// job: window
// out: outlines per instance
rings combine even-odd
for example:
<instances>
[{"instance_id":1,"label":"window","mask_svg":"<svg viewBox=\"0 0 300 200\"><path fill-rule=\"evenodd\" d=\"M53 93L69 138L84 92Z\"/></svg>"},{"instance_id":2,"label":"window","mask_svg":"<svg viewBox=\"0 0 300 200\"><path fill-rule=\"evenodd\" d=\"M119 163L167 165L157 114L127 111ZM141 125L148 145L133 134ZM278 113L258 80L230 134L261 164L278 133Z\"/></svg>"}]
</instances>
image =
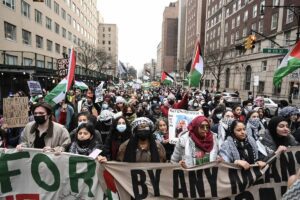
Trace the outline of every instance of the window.
<instances>
[{"instance_id":1,"label":"window","mask_svg":"<svg viewBox=\"0 0 300 200\"><path fill-rule=\"evenodd\" d=\"M51 40L47 40L47 49L48 51L52 51L53 46L52 48L53 45L53 42Z\"/></svg>"},{"instance_id":2,"label":"window","mask_svg":"<svg viewBox=\"0 0 300 200\"><path fill-rule=\"evenodd\" d=\"M239 38L239 30L238 30L235 35L236 40L240 39Z\"/></svg>"},{"instance_id":3,"label":"window","mask_svg":"<svg viewBox=\"0 0 300 200\"><path fill-rule=\"evenodd\" d=\"M66 30L66 29L62 27L62 34L63 38L66 38L66 33L67 35Z\"/></svg>"},{"instance_id":4,"label":"window","mask_svg":"<svg viewBox=\"0 0 300 200\"><path fill-rule=\"evenodd\" d=\"M76 12L76 6L74 2L72 5L72 11L75 12Z\"/></svg>"},{"instance_id":5,"label":"window","mask_svg":"<svg viewBox=\"0 0 300 200\"><path fill-rule=\"evenodd\" d=\"M54 9L55 13L59 15L59 4L58 3L54 1Z\"/></svg>"},{"instance_id":6,"label":"window","mask_svg":"<svg viewBox=\"0 0 300 200\"><path fill-rule=\"evenodd\" d=\"M42 13L39 11L35 9L35 22L41 24L42 24Z\"/></svg>"},{"instance_id":7,"label":"window","mask_svg":"<svg viewBox=\"0 0 300 200\"><path fill-rule=\"evenodd\" d=\"M105 45L105 41L103 39L102 44Z\"/></svg>"},{"instance_id":8,"label":"window","mask_svg":"<svg viewBox=\"0 0 300 200\"><path fill-rule=\"evenodd\" d=\"M53 0L45 0L45 4L51 9L52 5L51 7L51 1Z\"/></svg>"},{"instance_id":9,"label":"window","mask_svg":"<svg viewBox=\"0 0 300 200\"><path fill-rule=\"evenodd\" d=\"M244 26L243 31L242 37L246 37L247 33L247 27L245 27Z\"/></svg>"},{"instance_id":10,"label":"window","mask_svg":"<svg viewBox=\"0 0 300 200\"><path fill-rule=\"evenodd\" d=\"M241 0L238 0L238 4L237 9L239 10L241 7Z\"/></svg>"},{"instance_id":11,"label":"window","mask_svg":"<svg viewBox=\"0 0 300 200\"><path fill-rule=\"evenodd\" d=\"M50 18L46 17L46 26L50 31L52 28L52 20Z\"/></svg>"},{"instance_id":12,"label":"window","mask_svg":"<svg viewBox=\"0 0 300 200\"><path fill-rule=\"evenodd\" d=\"M109 26L108 31L109 32L111 32L111 28Z\"/></svg>"},{"instance_id":13,"label":"window","mask_svg":"<svg viewBox=\"0 0 300 200\"><path fill-rule=\"evenodd\" d=\"M232 21L232 28L231 26L232 29L235 28L235 18L233 18Z\"/></svg>"},{"instance_id":14,"label":"window","mask_svg":"<svg viewBox=\"0 0 300 200\"><path fill-rule=\"evenodd\" d=\"M291 35L291 31L288 31L284 33L284 37L285 45L289 46L291 43L290 39Z\"/></svg>"},{"instance_id":15,"label":"window","mask_svg":"<svg viewBox=\"0 0 300 200\"><path fill-rule=\"evenodd\" d=\"M64 20L66 20L66 12L62 7L61 9L61 15Z\"/></svg>"},{"instance_id":16,"label":"window","mask_svg":"<svg viewBox=\"0 0 300 200\"><path fill-rule=\"evenodd\" d=\"M36 62L36 66L40 68L44 68L45 66L45 64L43 60L37 60Z\"/></svg>"},{"instance_id":17,"label":"window","mask_svg":"<svg viewBox=\"0 0 300 200\"><path fill-rule=\"evenodd\" d=\"M288 8L287 11L286 24L293 22L293 19L294 15L292 11L289 9L294 9L292 8ZM291 6L293 6L292 4Z\"/></svg>"},{"instance_id":18,"label":"window","mask_svg":"<svg viewBox=\"0 0 300 200\"><path fill-rule=\"evenodd\" d=\"M261 69L262 71L266 71L267 69L267 60L265 60L261 62Z\"/></svg>"},{"instance_id":19,"label":"window","mask_svg":"<svg viewBox=\"0 0 300 200\"><path fill-rule=\"evenodd\" d=\"M274 0L272 1L273 5L274 6L278 6L279 4L279 0Z\"/></svg>"},{"instance_id":20,"label":"window","mask_svg":"<svg viewBox=\"0 0 300 200\"><path fill-rule=\"evenodd\" d=\"M233 7L233 14L236 10L236 4L234 2Z\"/></svg>"},{"instance_id":21,"label":"window","mask_svg":"<svg viewBox=\"0 0 300 200\"><path fill-rule=\"evenodd\" d=\"M66 54L67 53L67 49L64 45L63 47L63 53Z\"/></svg>"},{"instance_id":22,"label":"window","mask_svg":"<svg viewBox=\"0 0 300 200\"><path fill-rule=\"evenodd\" d=\"M259 41L260 42L256 42L257 50L259 52L261 52L261 42Z\"/></svg>"},{"instance_id":23,"label":"window","mask_svg":"<svg viewBox=\"0 0 300 200\"><path fill-rule=\"evenodd\" d=\"M73 28L76 29L76 20L73 19Z\"/></svg>"},{"instance_id":24,"label":"window","mask_svg":"<svg viewBox=\"0 0 300 200\"><path fill-rule=\"evenodd\" d=\"M28 18L30 18L30 5L24 1L22 0L21 5L21 11L22 15Z\"/></svg>"},{"instance_id":25,"label":"window","mask_svg":"<svg viewBox=\"0 0 300 200\"><path fill-rule=\"evenodd\" d=\"M235 40L234 36L236 35L232 34L231 35L231 44L234 44L234 38Z\"/></svg>"},{"instance_id":26,"label":"window","mask_svg":"<svg viewBox=\"0 0 300 200\"><path fill-rule=\"evenodd\" d=\"M227 88L229 88L230 74L230 69L228 68L226 69L226 73L225 86Z\"/></svg>"},{"instance_id":27,"label":"window","mask_svg":"<svg viewBox=\"0 0 300 200\"><path fill-rule=\"evenodd\" d=\"M248 65L246 68L245 77L245 90L250 90L251 82L251 75L252 71L251 66Z\"/></svg>"},{"instance_id":28,"label":"window","mask_svg":"<svg viewBox=\"0 0 300 200\"><path fill-rule=\"evenodd\" d=\"M70 15L68 13L67 18L67 20L70 25L71 25L72 19Z\"/></svg>"},{"instance_id":29,"label":"window","mask_svg":"<svg viewBox=\"0 0 300 200\"><path fill-rule=\"evenodd\" d=\"M257 15L257 5L254 5L253 8L253 16L251 17L255 18Z\"/></svg>"},{"instance_id":30,"label":"window","mask_svg":"<svg viewBox=\"0 0 300 200\"><path fill-rule=\"evenodd\" d=\"M259 33L263 33L263 20L260 20L258 26L258 31Z\"/></svg>"},{"instance_id":31,"label":"window","mask_svg":"<svg viewBox=\"0 0 300 200\"><path fill-rule=\"evenodd\" d=\"M258 92L259 93L263 93L264 91L265 86L265 82L263 81L259 81Z\"/></svg>"},{"instance_id":32,"label":"window","mask_svg":"<svg viewBox=\"0 0 300 200\"><path fill-rule=\"evenodd\" d=\"M256 31L256 22L252 24L251 27L252 30Z\"/></svg>"},{"instance_id":33,"label":"window","mask_svg":"<svg viewBox=\"0 0 300 200\"><path fill-rule=\"evenodd\" d=\"M271 28L271 30L273 30L277 28L278 22L278 13L276 13L272 15Z\"/></svg>"},{"instance_id":34,"label":"window","mask_svg":"<svg viewBox=\"0 0 300 200\"><path fill-rule=\"evenodd\" d=\"M26 66L31 66L33 62L33 59L27 58L23 58L23 65Z\"/></svg>"},{"instance_id":35,"label":"window","mask_svg":"<svg viewBox=\"0 0 300 200\"><path fill-rule=\"evenodd\" d=\"M4 22L5 38L8 39L16 41L16 26L11 24L7 22Z\"/></svg>"},{"instance_id":36,"label":"window","mask_svg":"<svg viewBox=\"0 0 300 200\"><path fill-rule=\"evenodd\" d=\"M48 69L52 69L53 65L53 63L48 61L47 63L47 67Z\"/></svg>"},{"instance_id":37,"label":"window","mask_svg":"<svg viewBox=\"0 0 300 200\"><path fill-rule=\"evenodd\" d=\"M228 23L225 23L225 33L228 32Z\"/></svg>"},{"instance_id":38,"label":"window","mask_svg":"<svg viewBox=\"0 0 300 200\"><path fill-rule=\"evenodd\" d=\"M55 43L55 49L56 53L60 53L60 44Z\"/></svg>"},{"instance_id":39,"label":"window","mask_svg":"<svg viewBox=\"0 0 300 200\"><path fill-rule=\"evenodd\" d=\"M36 35L36 47L39 48L43 48L43 37Z\"/></svg>"},{"instance_id":40,"label":"window","mask_svg":"<svg viewBox=\"0 0 300 200\"><path fill-rule=\"evenodd\" d=\"M11 55L7 54L5 54L5 64L10 65L17 65L17 61L18 57L16 56Z\"/></svg>"},{"instance_id":41,"label":"window","mask_svg":"<svg viewBox=\"0 0 300 200\"><path fill-rule=\"evenodd\" d=\"M12 9L15 9L15 0L2 0L3 2L3 4Z\"/></svg>"},{"instance_id":42,"label":"window","mask_svg":"<svg viewBox=\"0 0 300 200\"><path fill-rule=\"evenodd\" d=\"M245 11L244 16L243 22L244 21L245 23L248 19L248 11Z\"/></svg>"},{"instance_id":43,"label":"window","mask_svg":"<svg viewBox=\"0 0 300 200\"><path fill-rule=\"evenodd\" d=\"M68 40L71 41L72 41L72 34L69 30L68 32Z\"/></svg>"},{"instance_id":44,"label":"window","mask_svg":"<svg viewBox=\"0 0 300 200\"><path fill-rule=\"evenodd\" d=\"M236 21L236 26L238 27L240 24L240 15L238 15Z\"/></svg>"},{"instance_id":45,"label":"window","mask_svg":"<svg viewBox=\"0 0 300 200\"><path fill-rule=\"evenodd\" d=\"M77 39L76 35L73 35L73 43L76 44L77 43Z\"/></svg>"},{"instance_id":46,"label":"window","mask_svg":"<svg viewBox=\"0 0 300 200\"><path fill-rule=\"evenodd\" d=\"M55 31L58 35L60 31L59 32L60 28L60 25L57 23L55 23Z\"/></svg>"},{"instance_id":47,"label":"window","mask_svg":"<svg viewBox=\"0 0 300 200\"><path fill-rule=\"evenodd\" d=\"M22 34L23 44L30 45L31 45L31 32L27 31L23 29L22 32Z\"/></svg>"},{"instance_id":48,"label":"window","mask_svg":"<svg viewBox=\"0 0 300 200\"><path fill-rule=\"evenodd\" d=\"M109 46L111 43L111 41L108 41Z\"/></svg>"}]
</instances>

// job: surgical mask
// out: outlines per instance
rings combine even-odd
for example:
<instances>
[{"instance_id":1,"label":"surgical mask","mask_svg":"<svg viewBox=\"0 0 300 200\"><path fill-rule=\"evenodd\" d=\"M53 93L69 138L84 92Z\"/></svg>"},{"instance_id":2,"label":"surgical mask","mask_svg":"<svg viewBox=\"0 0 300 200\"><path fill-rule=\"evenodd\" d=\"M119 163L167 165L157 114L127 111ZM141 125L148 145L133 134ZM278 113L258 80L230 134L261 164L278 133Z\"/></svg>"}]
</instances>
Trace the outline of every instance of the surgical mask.
<instances>
[{"instance_id":1,"label":"surgical mask","mask_svg":"<svg viewBox=\"0 0 300 200\"><path fill-rule=\"evenodd\" d=\"M198 103L194 103L193 105L194 107L198 107L200 105Z\"/></svg>"},{"instance_id":2,"label":"surgical mask","mask_svg":"<svg viewBox=\"0 0 300 200\"><path fill-rule=\"evenodd\" d=\"M44 124L46 122L46 118L44 117L47 115L42 115L38 116L34 116L34 119L37 124L40 125Z\"/></svg>"},{"instance_id":3,"label":"surgical mask","mask_svg":"<svg viewBox=\"0 0 300 200\"><path fill-rule=\"evenodd\" d=\"M249 112L250 111L252 110L252 106L246 106L246 108Z\"/></svg>"},{"instance_id":4,"label":"surgical mask","mask_svg":"<svg viewBox=\"0 0 300 200\"><path fill-rule=\"evenodd\" d=\"M259 118L250 118L249 121L249 123L255 127L256 128L258 128L260 123L260 122Z\"/></svg>"},{"instance_id":5,"label":"surgical mask","mask_svg":"<svg viewBox=\"0 0 300 200\"><path fill-rule=\"evenodd\" d=\"M223 118L222 117L222 113L218 113L217 115L216 113L216 117L219 119Z\"/></svg>"},{"instance_id":6,"label":"surgical mask","mask_svg":"<svg viewBox=\"0 0 300 200\"><path fill-rule=\"evenodd\" d=\"M110 126L112 124L112 120L110 119L102 122L104 123L104 124L108 126Z\"/></svg>"},{"instance_id":7,"label":"surgical mask","mask_svg":"<svg viewBox=\"0 0 300 200\"><path fill-rule=\"evenodd\" d=\"M123 133L126 129L127 128L125 124L120 124L116 126L116 128L119 132Z\"/></svg>"},{"instance_id":8,"label":"surgical mask","mask_svg":"<svg viewBox=\"0 0 300 200\"><path fill-rule=\"evenodd\" d=\"M81 121L79 122L78 123L78 127L82 125L83 124L87 123L87 121Z\"/></svg>"},{"instance_id":9,"label":"surgical mask","mask_svg":"<svg viewBox=\"0 0 300 200\"><path fill-rule=\"evenodd\" d=\"M224 118L223 121L223 123L227 125L228 127L231 126L234 120L233 118Z\"/></svg>"},{"instance_id":10,"label":"surgical mask","mask_svg":"<svg viewBox=\"0 0 300 200\"><path fill-rule=\"evenodd\" d=\"M153 101L153 104L156 104L157 102L158 101Z\"/></svg>"}]
</instances>

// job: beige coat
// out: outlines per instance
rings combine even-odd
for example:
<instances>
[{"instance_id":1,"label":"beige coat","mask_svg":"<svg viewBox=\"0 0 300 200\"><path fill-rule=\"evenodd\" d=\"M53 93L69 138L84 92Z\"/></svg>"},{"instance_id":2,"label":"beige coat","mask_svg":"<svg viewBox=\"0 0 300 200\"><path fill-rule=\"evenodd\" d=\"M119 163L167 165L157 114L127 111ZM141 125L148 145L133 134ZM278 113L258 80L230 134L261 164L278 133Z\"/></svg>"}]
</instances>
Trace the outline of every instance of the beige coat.
<instances>
[{"instance_id":1,"label":"beige coat","mask_svg":"<svg viewBox=\"0 0 300 200\"><path fill-rule=\"evenodd\" d=\"M55 149L55 151L65 151L66 146L70 144L71 143L71 139L70 138L69 133L65 127L55 122L49 121L49 126L46 132L47 132L46 136L44 138L45 142L45 146L48 146ZM37 124L34 122L29 122L25 127L23 131L23 140L21 144L23 146L21 147L34 148L34 143L36 135Z\"/></svg>"}]
</instances>

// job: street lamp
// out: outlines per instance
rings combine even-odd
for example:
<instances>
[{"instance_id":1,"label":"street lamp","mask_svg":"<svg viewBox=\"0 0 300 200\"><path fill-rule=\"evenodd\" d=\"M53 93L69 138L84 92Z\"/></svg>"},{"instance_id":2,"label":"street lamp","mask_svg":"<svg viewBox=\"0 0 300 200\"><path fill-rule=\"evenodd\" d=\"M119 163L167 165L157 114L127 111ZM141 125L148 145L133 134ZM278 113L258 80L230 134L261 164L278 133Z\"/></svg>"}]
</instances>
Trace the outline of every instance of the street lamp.
<instances>
[{"instance_id":1,"label":"street lamp","mask_svg":"<svg viewBox=\"0 0 300 200\"><path fill-rule=\"evenodd\" d=\"M264 10L266 9L263 9L267 7L276 8L282 8L290 10L295 16L297 19L297 28L296 39L296 43L298 42L300 38L299 39L300 35L300 6L292 6L294 5L286 6L269 6L261 5L260 11L260 15L263 16L264 14ZM297 11L296 9L297 7Z\"/></svg>"}]
</instances>

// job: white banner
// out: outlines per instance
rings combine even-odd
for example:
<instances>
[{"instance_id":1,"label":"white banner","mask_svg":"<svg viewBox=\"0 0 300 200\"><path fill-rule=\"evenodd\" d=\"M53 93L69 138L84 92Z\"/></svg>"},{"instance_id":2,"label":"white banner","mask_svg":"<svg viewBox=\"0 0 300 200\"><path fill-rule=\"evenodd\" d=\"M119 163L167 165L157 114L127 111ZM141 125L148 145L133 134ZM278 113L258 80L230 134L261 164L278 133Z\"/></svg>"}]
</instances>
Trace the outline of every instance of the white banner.
<instances>
[{"instance_id":1,"label":"white banner","mask_svg":"<svg viewBox=\"0 0 300 200\"><path fill-rule=\"evenodd\" d=\"M94 160L86 156L80 156L72 154L64 153L60 155L55 155L52 153L45 153L40 150L34 149L25 149L20 152L15 149L0 149L0 199L11 200L48 200L87 199L85 200L99 199L103 199L103 191L100 185L100 178L102 174L100 170L100 165Z\"/></svg>"}]
</instances>

